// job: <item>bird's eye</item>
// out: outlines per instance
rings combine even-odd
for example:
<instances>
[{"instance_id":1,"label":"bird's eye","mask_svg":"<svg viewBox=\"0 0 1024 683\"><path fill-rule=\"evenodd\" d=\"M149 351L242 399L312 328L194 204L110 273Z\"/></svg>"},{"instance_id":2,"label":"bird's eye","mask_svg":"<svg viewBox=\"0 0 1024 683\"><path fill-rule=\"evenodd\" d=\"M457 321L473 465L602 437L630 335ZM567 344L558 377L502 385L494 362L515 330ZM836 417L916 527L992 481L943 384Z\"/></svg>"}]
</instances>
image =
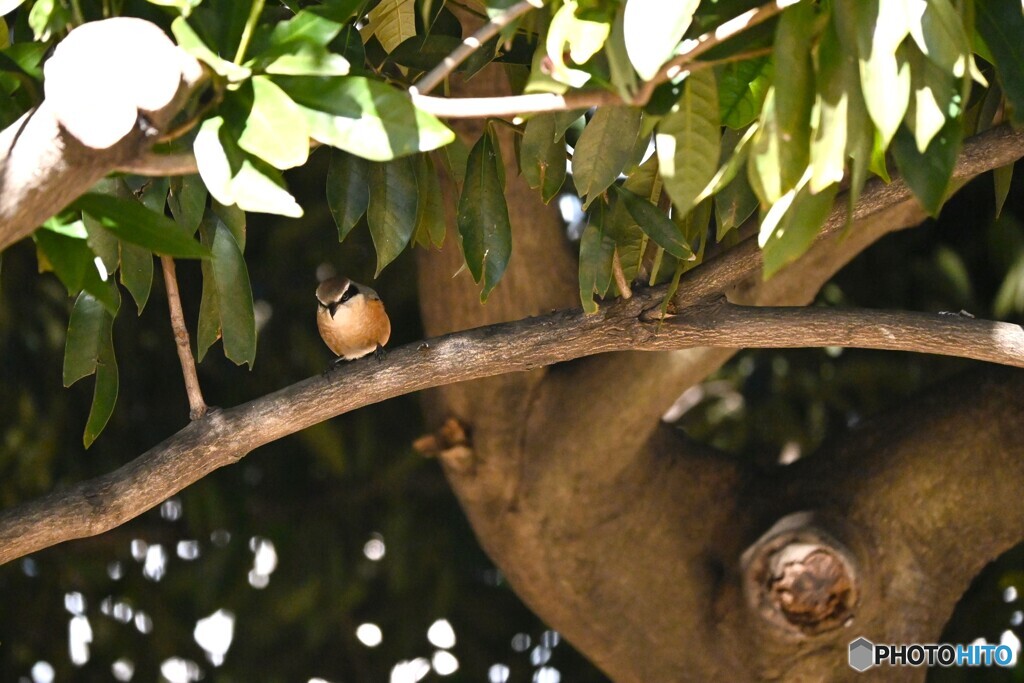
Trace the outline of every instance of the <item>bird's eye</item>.
<instances>
[{"instance_id":1,"label":"bird's eye","mask_svg":"<svg viewBox=\"0 0 1024 683\"><path fill-rule=\"evenodd\" d=\"M343 303L347 301L360 293L357 287L353 284L349 284L348 288L346 290L342 295L339 302Z\"/></svg>"}]
</instances>

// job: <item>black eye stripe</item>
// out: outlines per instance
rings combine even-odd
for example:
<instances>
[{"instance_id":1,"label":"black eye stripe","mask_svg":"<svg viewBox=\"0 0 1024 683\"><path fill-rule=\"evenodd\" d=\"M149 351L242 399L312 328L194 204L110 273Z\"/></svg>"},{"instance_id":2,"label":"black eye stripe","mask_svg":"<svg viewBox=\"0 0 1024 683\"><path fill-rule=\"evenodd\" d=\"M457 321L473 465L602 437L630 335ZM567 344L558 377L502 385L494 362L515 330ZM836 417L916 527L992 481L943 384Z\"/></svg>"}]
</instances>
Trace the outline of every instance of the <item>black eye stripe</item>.
<instances>
[{"instance_id":1,"label":"black eye stripe","mask_svg":"<svg viewBox=\"0 0 1024 683\"><path fill-rule=\"evenodd\" d=\"M357 287L353 284L349 284L348 288L346 290L342 295L340 299L342 303L347 301L360 293Z\"/></svg>"}]
</instances>

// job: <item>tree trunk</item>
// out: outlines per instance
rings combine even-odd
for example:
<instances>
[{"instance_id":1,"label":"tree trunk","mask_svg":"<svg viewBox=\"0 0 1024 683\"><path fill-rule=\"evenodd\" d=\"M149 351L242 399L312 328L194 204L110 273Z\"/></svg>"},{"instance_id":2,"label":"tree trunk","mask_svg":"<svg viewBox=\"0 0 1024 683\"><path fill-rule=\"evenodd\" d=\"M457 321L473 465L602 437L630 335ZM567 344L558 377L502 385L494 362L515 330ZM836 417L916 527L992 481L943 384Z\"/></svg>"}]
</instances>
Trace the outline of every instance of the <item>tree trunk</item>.
<instances>
[{"instance_id":1,"label":"tree trunk","mask_svg":"<svg viewBox=\"0 0 1024 683\"><path fill-rule=\"evenodd\" d=\"M684 351L604 354L535 371L448 386L429 392L424 402L432 425L453 416L466 427L470 445L441 454L446 473L482 544L525 603L616 681L845 680L860 676L847 666L847 644L858 636L885 643L935 642L962 592L983 565L1024 537L1024 518L1003 513L1017 503L1024 467L1024 446L1015 435L1020 416L1015 399L1024 387L1020 372L983 368L893 414L846 433L796 465L760 468L699 446L661 424L661 415L680 393L715 370L734 353L733 349L703 348ZM555 213L517 175L510 138L502 138L515 246L508 272L485 306L478 303L478 289L465 272L452 279L462 260L452 233L443 252L420 255L421 307L428 336L538 314L576 302L575 257ZM867 211L845 239L820 239L801 260L763 284L759 272L732 278L722 260L707 262L687 275L682 291L726 294L734 302L764 305L806 305L831 275L884 234L919 223L925 216L913 200L895 199ZM500 78L479 76L471 83L473 96L494 95ZM889 680L923 680L925 668L887 669ZM448 185L449 225L454 225L452 187Z\"/></svg>"}]
</instances>

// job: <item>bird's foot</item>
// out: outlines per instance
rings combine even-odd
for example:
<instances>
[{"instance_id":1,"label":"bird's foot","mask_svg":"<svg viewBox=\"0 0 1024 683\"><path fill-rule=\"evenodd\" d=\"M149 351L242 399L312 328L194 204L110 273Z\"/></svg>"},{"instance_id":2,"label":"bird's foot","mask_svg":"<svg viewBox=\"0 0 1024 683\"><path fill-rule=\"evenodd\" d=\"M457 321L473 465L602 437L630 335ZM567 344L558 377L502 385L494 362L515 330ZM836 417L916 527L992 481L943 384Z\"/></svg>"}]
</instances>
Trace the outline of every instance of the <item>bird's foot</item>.
<instances>
[{"instance_id":1,"label":"bird's foot","mask_svg":"<svg viewBox=\"0 0 1024 683\"><path fill-rule=\"evenodd\" d=\"M374 355L378 363L383 361L387 357L387 352L382 345L378 344L375 351L374 350Z\"/></svg>"},{"instance_id":2,"label":"bird's foot","mask_svg":"<svg viewBox=\"0 0 1024 683\"><path fill-rule=\"evenodd\" d=\"M324 378L329 380L330 373L334 370L346 360L342 357L337 357L331 361L322 373L322 375Z\"/></svg>"}]
</instances>

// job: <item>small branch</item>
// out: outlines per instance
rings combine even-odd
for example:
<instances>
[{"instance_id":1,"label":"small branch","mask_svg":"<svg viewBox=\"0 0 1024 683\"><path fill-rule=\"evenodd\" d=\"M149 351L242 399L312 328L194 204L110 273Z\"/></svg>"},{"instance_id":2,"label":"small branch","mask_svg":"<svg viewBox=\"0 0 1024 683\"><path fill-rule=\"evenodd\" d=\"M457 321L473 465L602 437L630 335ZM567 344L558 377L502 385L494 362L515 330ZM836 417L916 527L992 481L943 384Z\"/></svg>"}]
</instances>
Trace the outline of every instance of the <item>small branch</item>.
<instances>
[{"instance_id":1,"label":"small branch","mask_svg":"<svg viewBox=\"0 0 1024 683\"><path fill-rule=\"evenodd\" d=\"M430 92L464 61L490 39L515 20L532 9L538 9L543 7L543 0L522 0L479 28L473 35L467 38L435 67L410 88L410 94L425 94Z\"/></svg>"},{"instance_id":2,"label":"small branch","mask_svg":"<svg viewBox=\"0 0 1024 683\"><path fill-rule=\"evenodd\" d=\"M694 62L701 54L747 30L769 19L788 7L796 4L800 0L775 0L771 3L747 11L723 23L713 30L689 41L684 41L682 51L677 57L665 64L653 78L642 86L637 93L634 103L640 106L647 103L658 85L676 77L683 69L684 65Z\"/></svg>"},{"instance_id":3,"label":"small branch","mask_svg":"<svg viewBox=\"0 0 1024 683\"><path fill-rule=\"evenodd\" d=\"M153 177L176 176L194 174L198 172L197 162L193 153L189 152L182 152L170 154L160 154L148 152L121 164L114 170L118 172Z\"/></svg>"},{"instance_id":4,"label":"small branch","mask_svg":"<svg viewBox=\"0 0 1024 683\"><path fill-rule=\"evenodd\" d=\"M648 310L640 317L652 323L657 322L685 333L694 346L749 348L842 347L916 352L961 357L1024 368L1024 330L1017 324L976 319L956 314L935 314L905 311L888 311L818 307L762 307L733 305L721 299L715 302L695 305L679 313L661 318L657 309Z\"/></svg>"},{"instance_id":5,"label":"small branch","mask_svg":"<svg viewBox=\"0 0 1024 683\"><path fill-rule=\"evenodd\" d=\"M667 290L664 286L635 293L632 299L618 301L589 316L576 309L473 329L399 347L382 364L370 360L351 362L327 380L317 375L274 393L196 421L116 471L9 509L0 514L0 564L66 540L99 534L143 513L216 469L236 462L255 448L354 409L423 389L535 368L600 353L629 350L675 350L709 345L779 347L840 344L970 357L1024 368L1024 332L1018 325L965 318L913 313L817 309L763 309L705 303L660 323L644 322L645 312L658 307Z\"/></svg>"},{"instance_id":6,"label":"small branch","mask_svg":"<svg viewBox=\"0 0 1024 683\"><path fill-rule=\"evenodd\" d=\"M412 94L413 104L420 109L439 117L454 119L479 118L511 116L582 109L607 105L623 104L621 98L616 94L609 91L597 90L595 91L572 92L562 95L547 93L539 93L505 97L461 98L449 98Z\"/></svg>"},{"instance_id":7,"label":"small branch","mask_svg":"<svg viewBox=\"0 0 1024 683\"><path fill-rule=\"evenodd\" d=\"M190 420L197 420L203 417L207 412L207 406L203 398L190 346L189 334L187 329L182 311L173 258L169 256L160 256L167 295L171 323L190 407Z\"/></svg>"}]
</instances>

